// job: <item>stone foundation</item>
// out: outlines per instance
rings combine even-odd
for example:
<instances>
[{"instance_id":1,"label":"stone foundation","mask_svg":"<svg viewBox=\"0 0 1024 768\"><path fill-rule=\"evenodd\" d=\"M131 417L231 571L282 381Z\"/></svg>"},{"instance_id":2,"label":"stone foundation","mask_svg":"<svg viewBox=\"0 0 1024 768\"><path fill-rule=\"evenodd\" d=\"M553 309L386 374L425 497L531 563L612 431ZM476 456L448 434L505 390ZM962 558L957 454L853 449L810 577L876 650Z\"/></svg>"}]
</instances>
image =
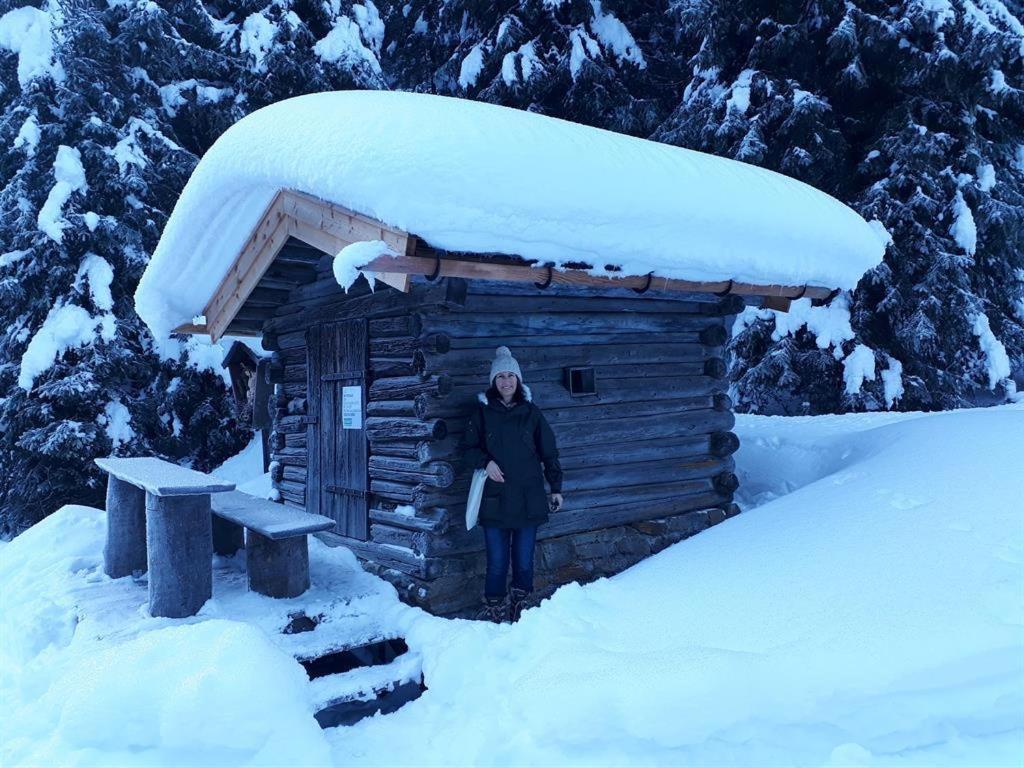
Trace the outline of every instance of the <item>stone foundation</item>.
<instances>
[{"instance_id":1,"label":"stone foundation","mask_svg":"<svg viewBox=\"0 0 1024 768\"><path fill-rule=\"evenodd\" d=\"M726 509L712 508L608 528L539 540L535 557L535 592L531 599L534 604L553 593L557 587L570 582L585 583L621 572L639 561L738 513L738 505L730 504ZM360 558L363 568L393 583L404 602L421 607L435 615L472 617L479 609L484 584L485 556L482 550L445 558L445 572L430 581Z\"/></svg>"}]
</instances>

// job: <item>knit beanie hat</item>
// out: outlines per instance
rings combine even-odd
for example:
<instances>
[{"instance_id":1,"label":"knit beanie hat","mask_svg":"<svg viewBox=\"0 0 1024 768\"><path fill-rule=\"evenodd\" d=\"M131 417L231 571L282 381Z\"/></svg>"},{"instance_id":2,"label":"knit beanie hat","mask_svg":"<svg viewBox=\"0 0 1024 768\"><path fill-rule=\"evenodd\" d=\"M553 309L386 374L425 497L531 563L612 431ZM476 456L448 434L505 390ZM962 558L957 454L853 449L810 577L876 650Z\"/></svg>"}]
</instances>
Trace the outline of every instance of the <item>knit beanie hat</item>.
<instances>
[{"instance_id":1,"label":"knit beanie hat","mask_svg":"<svg viewBox=\"0 0 1024 768\"><path fill-rule=\"evenodd\" d=\"M493 385L496 376L502 372L511 372L515 373L521 384L523 380L521 370L518 363L512 355L508 347L504 346L499 346L496 351L496 356L491 366L490 373L490 384Z\"/></svg>"}]
</instances>

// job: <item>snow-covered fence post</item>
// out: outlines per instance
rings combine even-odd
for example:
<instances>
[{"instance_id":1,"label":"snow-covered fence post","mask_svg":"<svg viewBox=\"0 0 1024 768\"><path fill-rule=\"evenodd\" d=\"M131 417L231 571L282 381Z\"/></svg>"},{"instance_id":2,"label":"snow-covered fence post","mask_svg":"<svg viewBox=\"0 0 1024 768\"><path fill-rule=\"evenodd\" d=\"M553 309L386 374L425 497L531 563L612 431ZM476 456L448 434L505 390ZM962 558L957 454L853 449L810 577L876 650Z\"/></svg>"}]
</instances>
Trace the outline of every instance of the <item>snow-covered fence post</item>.
<instances>
[{"instance_id":1,"label":"snow-covered fence post","mask_svg":"<svg viewBox=\"0 0 1024 768\"><path fill-rule=\"evenodd\" d=\"M150 562L161 564L159 568L149 568L149 605L151 616L178 618L194 615L212 595L212 574L211 561L213 553L210 494L174 496L160 496L146 493L147 540Z\"/></svg>"},{"instance_id":2,"label":"snow-covered fence post","mask_svg":"<svg viewBox=\"0 0 1024 768\"><path fill-rule=\"evenodd\" d=\"M109 474L106 497L107 525L107 536L104 551L104 572L113 579L131 575L134 571L144 572L147 568L146 517L145 490Z\"/></svg>"}]
</instances>

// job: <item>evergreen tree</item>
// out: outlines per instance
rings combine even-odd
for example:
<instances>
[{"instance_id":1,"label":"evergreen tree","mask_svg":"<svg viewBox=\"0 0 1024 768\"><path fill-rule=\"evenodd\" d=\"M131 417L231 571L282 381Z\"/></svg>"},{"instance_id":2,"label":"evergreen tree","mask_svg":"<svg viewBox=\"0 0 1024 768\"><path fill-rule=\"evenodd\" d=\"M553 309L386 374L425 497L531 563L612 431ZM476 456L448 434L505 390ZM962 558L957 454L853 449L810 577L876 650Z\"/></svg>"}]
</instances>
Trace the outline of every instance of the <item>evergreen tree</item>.
<instances>
[{"instance_id":1,"label":"evergreen tree","mask_svg":"<svg viewBox=\"0 0 1024 768\"><path fill-rule=\"evenodd\" d=\"M735 158L798 178L851 205L893 239L883 263L827 308L796 301L789 315L750 310L739 319L731 372L739 408L784 414L882 408L941 408L999 399L1014 389L1009 370L1024 370L1024 86L1021 9L993 0L905 0L891 6L876 0L786 2L703 0L471 0L384 2L341 0L171 0L142 4L85 0L0 0L0 214L0 475L0 532L15 532L68 501L100 502L102 479L91 463L96 455L157 453L206 470L245 442L210 350L192 339L153 340L132 309L134 289L177 197L198 159L225 129L255 108L300 94L348 88L401 89L483 100Z\"/></svg>"},{"instance_id":2,"label":"evergreen tree","mask_svg":"<svg viewBox=\"0 0 1024 768\"><path fill-rule=\"evenodd\" d=\"M655 138L762 165L804 181L848 203L867 218L879 221L892 239L884 263L866 275L851 300L852 332L821 347L809 324L787 323L782 335L772 312L748 316L733 344L733 379L739 406L765 412L824 412L891 407L898 396L902 408L951 408L984 400L984 391L1014 392L1009 370L1024 368L1024 317L1019 305L1024 289L1024 207L1020 142L1024 132L1022 117L1022 31L1020 20L999 2L903 2L893 6L869 0L854 2L773 3L753 1L709 5L705 36L692 64L694 75L676 111L655 133ZM849 356L864 345L873 350L880 376L858 383L863 354Z\"/></svg>"},{"instance_id":3,"label":"evergreen tree","mask_svg":"<svg viewBox=\"0 0 1024 768\"><path fill-rule=\"evenodd\" d=\"M208 85L210 76L229 81L231 69L222 58L185 40L174 28L180 18L155 6L111 5L82 2L64 4L62 20L53 12L26 6L15 11L53 40L52 53L24 48L0 56L5 102L0 128L7 151L0 162L0 237L3 334L0 339L0 473L5 479L0 490L0 527L7 535L28 526L66 502L102 504L103 480L92 458L112 454L158 454L207 470L244 446L248 435L236 423L221 374L195 365L201 348L171 340L153 340L134 312L133 292L173 203L198 158L179 144L169 122L182 89L206 89L209 103L231 89ZM203 147L232 120L227 118L189 121L189 142ZM152 77L176 78L170 89L156 87ZM9 3L0 6L0 15L10 24Z\"/></svg>"}]
</instances>

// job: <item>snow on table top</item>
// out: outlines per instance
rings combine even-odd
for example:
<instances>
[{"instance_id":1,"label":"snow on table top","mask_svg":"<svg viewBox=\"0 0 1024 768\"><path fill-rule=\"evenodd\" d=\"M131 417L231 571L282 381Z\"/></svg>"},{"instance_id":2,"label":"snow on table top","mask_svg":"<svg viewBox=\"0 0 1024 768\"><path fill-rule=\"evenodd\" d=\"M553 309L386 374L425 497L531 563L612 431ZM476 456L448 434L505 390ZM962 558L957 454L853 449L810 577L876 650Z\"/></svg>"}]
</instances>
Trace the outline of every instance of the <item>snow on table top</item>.
<instances>
[{"instance_id":1,"label":"snow on table top","mask_svg":"<svg viewBox=\"0 0 1024 768\"><path fill-rule=\"evenodd\" d=\"M111 458L95 458L96 464L111 475L123 481L141 488L155 496L172 496L208 494L235 490L235 484L155 457Z\"/></svg>"},{"instance_id":2,"label":"snow on table top","mask_svg":"<svg viewBox=\"0 0 1024 768\"><path fill-rule=\"evenodd\" d=\"M399 92L354 91L312 94L282 101L254 112L227 130L201 160L177 203L136 293L136 310L159 338L201 312L274 195L283 188L306 192L419 236L434 247L456 251L514 254L559 265L575 262L620 266L627 274L655 273L670 278L852 288L864 272L880 262L885 247L873 228L847 206L801 182L743 163L495 105L430 95Z\"/></svg>"}]
</instances>

